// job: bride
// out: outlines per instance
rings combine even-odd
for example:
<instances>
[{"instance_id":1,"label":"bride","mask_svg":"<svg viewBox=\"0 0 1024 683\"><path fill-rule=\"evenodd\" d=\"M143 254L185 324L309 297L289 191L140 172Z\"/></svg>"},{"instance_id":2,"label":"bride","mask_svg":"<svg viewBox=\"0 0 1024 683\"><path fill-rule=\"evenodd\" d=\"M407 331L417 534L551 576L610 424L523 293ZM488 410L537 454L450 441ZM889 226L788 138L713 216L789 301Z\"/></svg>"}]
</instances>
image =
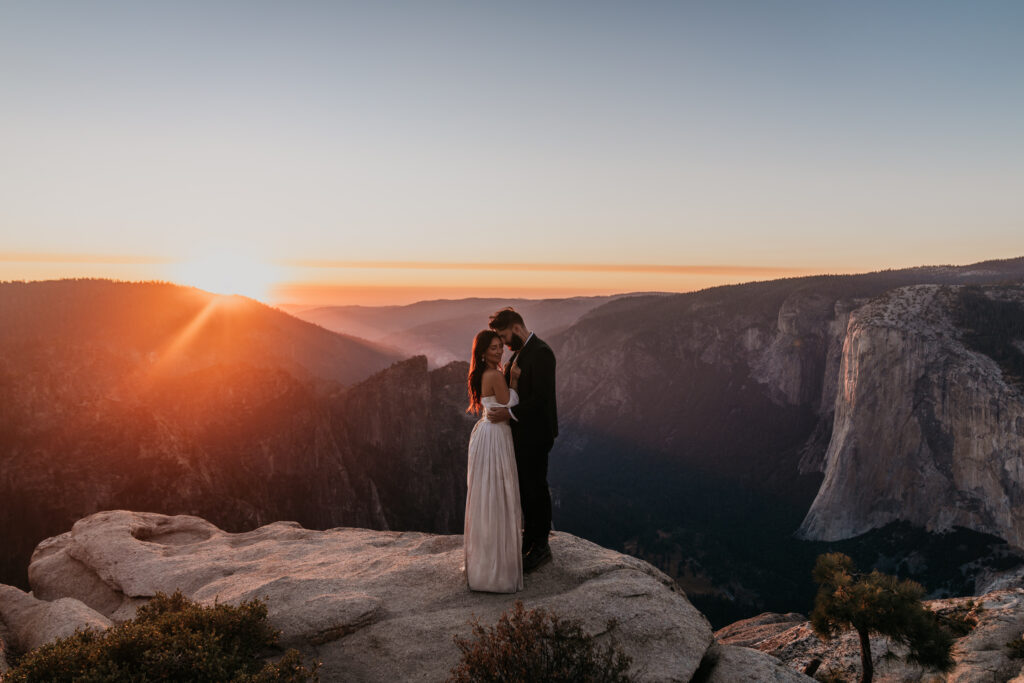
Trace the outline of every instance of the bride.
<instances>
[{"instance_id":1,"label":"bride","mask_svg":"<svg viewBox=\"0 0 1024 683\"><path fill-rule=\"evenodd\" d=\"M474 339L468 386L470 404L467 412L483 414L471 433L468 451L467 494L464 533L464 554L466 579L471 590L504 593L513 593L523 588L520 492L511 430L507 422L493 423L486 419L486 408L500 406L510 407L518 404L517 385L520 370L514 363L510 370L510 389L498 367L503 351L503 343L498 334L490 329L478 333Z\"/></svg>"}]
</instances>

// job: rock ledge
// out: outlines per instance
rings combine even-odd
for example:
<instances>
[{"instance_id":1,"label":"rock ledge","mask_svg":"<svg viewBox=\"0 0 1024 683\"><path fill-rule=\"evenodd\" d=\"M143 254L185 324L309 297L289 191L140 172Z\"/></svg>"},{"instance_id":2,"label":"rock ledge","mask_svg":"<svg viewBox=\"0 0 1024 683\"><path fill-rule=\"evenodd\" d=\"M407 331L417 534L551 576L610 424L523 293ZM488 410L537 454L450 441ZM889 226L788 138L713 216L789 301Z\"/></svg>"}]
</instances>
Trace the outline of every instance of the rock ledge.
<instances>
[{"instance_id":1,"label":"rock ledge","mask_svg":"<svg viewBox=\"0 0 1024 683\"><path fill-rule=\"evenodd\" d=\"M460 657L452 637L470 635L470 619L492 624L518 598L529 608L541 606L561 616L580 620L587 631L612 640L633 658L632 676L647 681L690 681L707 655L706 670L720 660L735 669L777 670L775 660L751 649L739 654L717 648L708 622L671 579L648 564L565 533L552 534L553 562L526 577L526 589L515 596L469 592L462 571L462 537L346 528L312 531L290 522L276 522L245 533L227 533L199 517L107 510L79 520L70 531L38 544L29 568L32 596L8 587L0 596L0 614L19 646L40 644L57 635L28 628L25 610L66 615L64 629L78 625L100 626L133 617L136 608L158 592L181 591L196 601L236 603L259 596L267 601L270 619L286 644L323 661L321 680L393 681L398 680L443 681ZM611 633L604 632L611 617L618 623ZM809 680L795 673L788 680Z\"/></svg>"}]
</instances>

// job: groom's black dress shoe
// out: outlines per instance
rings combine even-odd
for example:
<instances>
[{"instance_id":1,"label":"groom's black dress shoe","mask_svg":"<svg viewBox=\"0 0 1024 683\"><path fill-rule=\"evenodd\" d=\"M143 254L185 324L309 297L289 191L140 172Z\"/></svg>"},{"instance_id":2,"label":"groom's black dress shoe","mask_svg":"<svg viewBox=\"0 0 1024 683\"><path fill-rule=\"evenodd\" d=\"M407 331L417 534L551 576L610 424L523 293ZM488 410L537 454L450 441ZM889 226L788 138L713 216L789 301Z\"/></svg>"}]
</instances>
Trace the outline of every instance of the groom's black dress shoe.
<instances>
[{"instance_id":1,"label":"groom's black dress shoe","mask_svg":"<svg viewBox=\"0 0 1024 683\"><path fill-rule=\"evenodd\" d=\"M536 569L547 562L551 561L552 557L549 545L545 543L542 545L534 545L528 554L524 557L523 564L523 570L528 573Z\"/></svg>"}]
</instances>

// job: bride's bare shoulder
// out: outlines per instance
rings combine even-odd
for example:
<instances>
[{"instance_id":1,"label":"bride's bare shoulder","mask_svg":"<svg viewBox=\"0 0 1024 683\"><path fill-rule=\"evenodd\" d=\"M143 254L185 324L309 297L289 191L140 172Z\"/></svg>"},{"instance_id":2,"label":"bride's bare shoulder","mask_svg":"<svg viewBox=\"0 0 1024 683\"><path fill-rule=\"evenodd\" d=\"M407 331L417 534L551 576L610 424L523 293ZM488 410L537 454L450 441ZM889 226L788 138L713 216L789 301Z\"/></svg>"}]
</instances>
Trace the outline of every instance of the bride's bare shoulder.
<instances>
[{"instance_id":1,"label":"bride's bare shoulder","mask_svg":"<svg viewBox=\"0 0 1024 683\"><path fill-rule=\"evenodd\" d=\"M486 396L494 395L500 392L500 388L505 384L503 375L498 369L486 368L481 378L481 384L482 394Z\"/></svg>"},{"instance_id":2,"label":"bride's bare shoulder","mask_svg":"<svg viewBox=\"0 0 1024 683\"><path fill-rule=\"evenodd\" d=\"M491 381L496 382L500 381L503 385L504 381L504 376L501 371L496 369L489 368L484 371L483 377L484 381Z\"/></svg>"}]
</instances>

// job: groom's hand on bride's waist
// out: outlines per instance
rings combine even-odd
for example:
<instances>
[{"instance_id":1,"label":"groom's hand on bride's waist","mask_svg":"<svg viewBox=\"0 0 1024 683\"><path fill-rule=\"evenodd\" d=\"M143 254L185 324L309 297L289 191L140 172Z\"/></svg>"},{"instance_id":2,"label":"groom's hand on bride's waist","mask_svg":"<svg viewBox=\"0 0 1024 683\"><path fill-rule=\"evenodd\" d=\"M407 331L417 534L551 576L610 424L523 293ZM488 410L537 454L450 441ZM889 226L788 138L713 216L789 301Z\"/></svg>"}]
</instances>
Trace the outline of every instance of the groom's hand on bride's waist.
<instances>
[{"instance_id":1,"label":"groom's hand on bride's waist","mask_svg":"<svg viewBox=\"0 0 1024 683\"><path fill-rule=\"evenodd\" d=\"M487 416L489 421L494 422L505 422L510 420L510 412L507 408L501 407L496 408L491 408L487 410Z\"/></svg>"}]
</instances>

